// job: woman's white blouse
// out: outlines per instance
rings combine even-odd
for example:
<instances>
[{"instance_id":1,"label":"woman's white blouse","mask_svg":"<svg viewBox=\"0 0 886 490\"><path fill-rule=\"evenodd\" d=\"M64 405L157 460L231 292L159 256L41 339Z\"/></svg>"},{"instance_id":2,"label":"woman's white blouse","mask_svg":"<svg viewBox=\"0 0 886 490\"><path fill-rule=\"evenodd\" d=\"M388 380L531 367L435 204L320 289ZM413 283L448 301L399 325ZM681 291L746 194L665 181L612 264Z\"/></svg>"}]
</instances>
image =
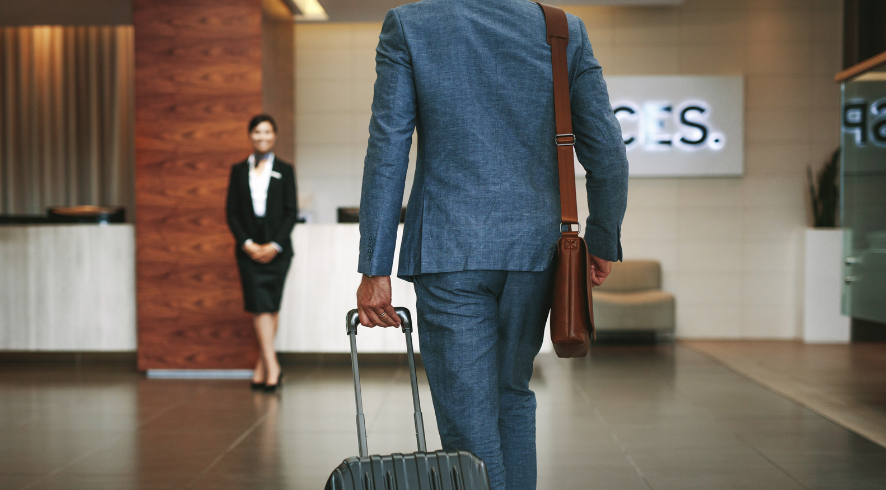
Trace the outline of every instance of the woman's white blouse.
<instances>
[{"instance_id":1,"label":"woman's white blouse","mask_svg":"<svg viewBox=\"0 0 886 490\"><path fill-rule=\"evenodd\" d=\"M261 218L266 216L267 196L274 159L274 154L270 153L266 162L260 174L256 174L254 171L256 164L255 155L253 154L248 157L249 173L249 184L251 195L255 216Z\"/></svg>"}]
</instances>

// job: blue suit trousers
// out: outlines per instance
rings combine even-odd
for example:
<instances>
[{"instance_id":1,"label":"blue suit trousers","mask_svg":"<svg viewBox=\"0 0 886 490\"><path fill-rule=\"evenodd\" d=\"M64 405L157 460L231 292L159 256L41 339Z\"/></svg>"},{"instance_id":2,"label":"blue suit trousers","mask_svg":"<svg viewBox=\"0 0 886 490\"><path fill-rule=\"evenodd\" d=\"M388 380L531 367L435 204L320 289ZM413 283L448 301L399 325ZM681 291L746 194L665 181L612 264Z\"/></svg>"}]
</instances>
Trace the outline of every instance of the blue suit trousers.
<instances>
[{"instance_id":1,"label":"blue suit trousers","mask_svg":"<svg viewBox=\"0 0 886 490\"><path fill-rule=\"evenodd\" d=\"M423 362L429 381L439 430L444 450L470 450L486 462L493 490L531 490L536 488L537 473L536 454L535 394L529 389L534 360L540 349L550 308L554 267L541 272L473 270L418 275L414 279L417 301L417 324Z\"/></svg>"}]
</instances>

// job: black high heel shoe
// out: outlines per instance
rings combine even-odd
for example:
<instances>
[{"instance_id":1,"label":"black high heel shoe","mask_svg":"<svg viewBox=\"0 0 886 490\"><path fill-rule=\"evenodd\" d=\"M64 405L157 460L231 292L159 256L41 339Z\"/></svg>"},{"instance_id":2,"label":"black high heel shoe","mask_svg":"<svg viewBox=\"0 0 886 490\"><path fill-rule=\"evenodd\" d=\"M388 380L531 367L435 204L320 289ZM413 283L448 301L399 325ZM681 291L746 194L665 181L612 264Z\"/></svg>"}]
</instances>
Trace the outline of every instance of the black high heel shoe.
<instances>
[{"instance_id":1,"label":"black high heel shoe","mask_svg":"<svg viewBox=\"0 0 886 490\"><path fill-rule=\"evenodd\" d=\"M263 382L256 383L258 382L251 381L250 386L252 390L262 390L265 388L266 384Z\"/></svg>"},{"instance_id":2,"label":"black high heel shoe","mask_svg":"<svg viewBox=\"0 0 886 490\"><path fill-rule=\"evenodd\" d=\"M268 393L273 393L277 391L277 390L282 384L284 378L284 374L282 369L277 379L277 383L272 385L265 383L263 386L263 390Z\"/></svg>"}]
</instances>

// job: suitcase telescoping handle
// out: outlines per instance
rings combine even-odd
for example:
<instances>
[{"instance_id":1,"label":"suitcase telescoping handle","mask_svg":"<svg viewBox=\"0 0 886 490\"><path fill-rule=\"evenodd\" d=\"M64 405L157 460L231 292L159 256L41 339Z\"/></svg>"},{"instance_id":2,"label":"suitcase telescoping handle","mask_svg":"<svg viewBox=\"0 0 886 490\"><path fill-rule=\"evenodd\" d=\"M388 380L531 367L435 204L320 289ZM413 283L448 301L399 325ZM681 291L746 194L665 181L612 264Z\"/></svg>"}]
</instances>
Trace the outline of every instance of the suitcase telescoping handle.
<instances>
[{"instance_id":1,"label":"suitcase telescoping handle","mask_svg":"<svg viewBox=\"0 0 886 490\"><path fill-rule=\"evenodd\" d=\"M395 310L401 321L401 327L405 336L407 348L407 356L412 390L414 410L414 418L418 451L426 452L425 434L420 404L412 338L412 324L411 315L408 309L398 306ZM364 413L363 412L361 388L357 355L356 336L359 323L358 311L355 309L348 312L346 321L348 334L350 338L351 358L354 381L357 412L357 421L359 452L361 457L368 456L367 439Z\"/></svg>"}]
</instances>

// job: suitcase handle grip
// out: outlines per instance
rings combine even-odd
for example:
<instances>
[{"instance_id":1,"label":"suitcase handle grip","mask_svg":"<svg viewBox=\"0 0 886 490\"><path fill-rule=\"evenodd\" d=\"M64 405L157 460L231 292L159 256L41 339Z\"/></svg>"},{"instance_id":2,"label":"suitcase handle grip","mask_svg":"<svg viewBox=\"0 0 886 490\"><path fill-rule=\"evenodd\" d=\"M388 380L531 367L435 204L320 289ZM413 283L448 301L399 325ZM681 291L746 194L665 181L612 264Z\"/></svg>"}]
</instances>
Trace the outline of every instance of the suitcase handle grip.
<instances>
[{"instance_id":1,"label":"suitcase handle grip","mask_svg":"<svg viewBox=\"0 0 886 490\"><path fill-rule=\"evenodd\" d=\"M410 311L406 308L402 307L394 307L395 311L401 320L401 327L404 332L412 332L412 323ZM347 317L347 332L349 335L352 331L355 335L359 326L360 327L358 309L353 309L348 312Z\"/></svg>"},{"instance_id":2,"label":"suitcase handle grip","mask_svg":"<svg viewBox=\"0 0 886 490\"><path fill-rule=\"evenodd\" d=\"M407 360L409 368L413 399L414 411L414 419L418 451L426 452L426 442L418 389L414 351L412 340L412 324L411 315L408 309L396 306L395 310L401 321L401 327L404 333L407 347ZM368 456L368 449L364 414L362 404L362 398L356 342L357 329L359 325L359 312L355 309L348 312L346 317L347 331L350 341L352 370L353 372L357 413L357 424L359 451L361 457Z\"/></svg>"}]
</instances>

